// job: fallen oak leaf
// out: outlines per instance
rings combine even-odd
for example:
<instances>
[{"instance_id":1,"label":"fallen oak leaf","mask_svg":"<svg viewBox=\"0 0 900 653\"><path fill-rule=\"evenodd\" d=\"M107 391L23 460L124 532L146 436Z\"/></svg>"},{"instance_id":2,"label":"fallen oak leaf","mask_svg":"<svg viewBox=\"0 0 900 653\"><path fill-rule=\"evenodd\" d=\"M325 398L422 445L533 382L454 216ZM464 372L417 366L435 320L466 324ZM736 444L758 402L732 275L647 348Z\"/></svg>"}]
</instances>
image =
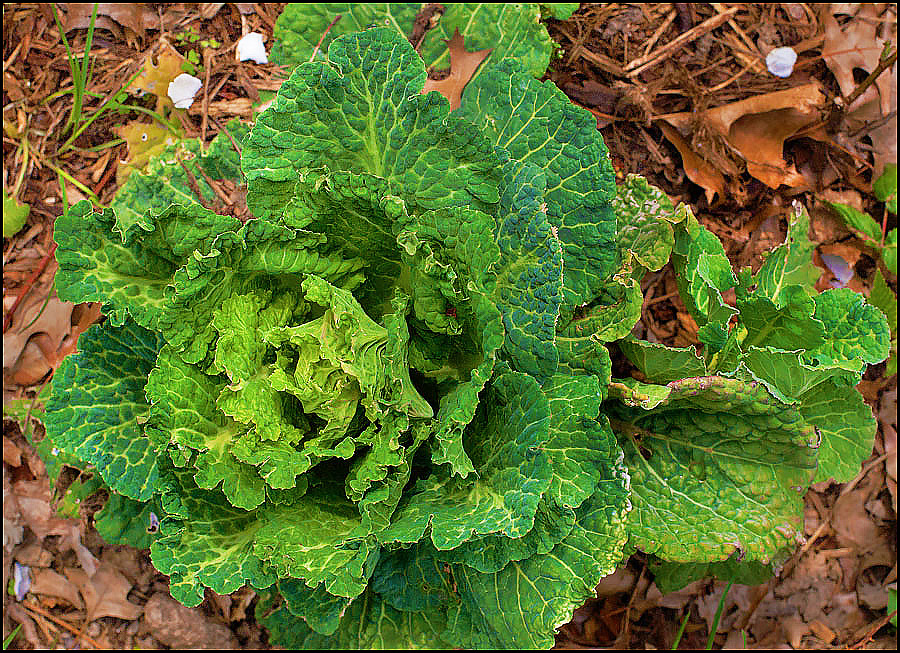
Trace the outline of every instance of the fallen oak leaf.
<instances>
[{"instance_id":1,"label":"fallen oak leaf","mask_svg":"<svg viewBox=\"0 0 900 653\"><path fill-rule=\"evenodd\" d=\"M98 3L97 8L97 17L95 21L95 28L105 28L115 32L109 25L117 24L128 28L141 38L145 36L145 29L158 27L158 17L156 12L144 3ZM74 29L84 29L89 28L93 5L89 3L67 3L66 8L66 19L65 32Z\"/></svg>"},{"instance_id":2,"label":"fallen oak leaf","mask_svg":"<svg viewBox=\"0 0 900 653\"><path fill-rule=\"evenodd\" d=\"M121 572L114 568L107 562L102 562L93 575L89 575L84 569L68 568L64 570L67 578L78 587L87 607L87 621L92 621L105 616L114 617L130 621L139 618L143 612L143 607L130 602L126 598L132 588L132 584Z\"/></svg>"},{"instance_id":3,"label":"fallen oak leaf","mask_svg":"<svg viewBox=\"0 0 900 653\"><path fill-rule=\"evenodd\" d=\"M783 157L784 141L819 119L819 110L824 106L825 98L818 83L810 83L793 88L760 95L707 110L698 118L720 137L744 159L749 174L772 188L777 188L782 184L794 187L805 185L805 180L792 164L787 164ZM691 111L665 115L659 117L683 133L690 128L691 121L698 119Z\"/></svg>"},{"instance_id":4,"label":"fallen oak leaf","mask_svg":"<svg viewBox=\"0 0 900 653\"><path fill-rule=\"evenodd\" d=\"M725 177L709 163L696 154L689 145L674 128L664 122L660 122L659 125L665 136L678 150L681 155L685 173L689 179L704 189L708 204L712 204L713 199L717 194L721 200L725 194Z\"/></svg>"},{"instance_id":5,"label":"fallen oak leaf","mask_svg":"<svg viewBox=\"0 0 900 653\"><path fill-rule=\"evenodd\" d=\"M41 356L32 361L33 356L24 355L30 341L39 348L48 348L55 352L71 329L71 316L75 304L61 301L56 296L44 297L37 293L33 293L13 317L9 330L3 334L3 361L4 373L10 375L25 386L39 381L50 369L53 361L44 361Z\"/></svg>"},{"instance_id":6,"label":"fallen oak leaf","mask_svg":"<svg viewBox=\"0 0 900 653\"><path fill-rule=\"evenodd\" d=\"M874 4L824 6L822 10L822 23L824 27L824 41L822 58L834 76L844 97L849 96L858 85L853 72L857 67L870 74L877 67L885 43L890 40L889 15L878 16L883 10ZM870 88L849 107L851 111L880 95L881 114L885 115L891 111L890 104L891 89L896 83L891 73L880 75L873 83L877 90ZM854 19L841 26L835 16L837 14L855 14Z\"/></svg>"},{"instance_id":7,"label":"fallen oak leaf","mask_svg":"<svg viewBox=\"0 0 900 653\"><path fill-rule=\"evenodd\" d=\"M449 100L451 112L460 107L462 92L480 65L493 50L492 48L471 52L467 51L464 46L464 40L457 27L451 40L446 40L450 57L450 73L447 78L440 80L427 79L422 94L436 90Z\"/></svg>"},{"instance_id":8,"label":"fallen oak leaf","mask_svg":"<svg viewBox=\"0 0 900 653\"><path fill-rule=\"evenodd\" d=\"M63 599L77 609L84 609L84 604L78 591L74 584L63 576L48 568L34 568L32 572L32 580L31 593L38 595L45 595Z\"/></svg>"}]
</instances>

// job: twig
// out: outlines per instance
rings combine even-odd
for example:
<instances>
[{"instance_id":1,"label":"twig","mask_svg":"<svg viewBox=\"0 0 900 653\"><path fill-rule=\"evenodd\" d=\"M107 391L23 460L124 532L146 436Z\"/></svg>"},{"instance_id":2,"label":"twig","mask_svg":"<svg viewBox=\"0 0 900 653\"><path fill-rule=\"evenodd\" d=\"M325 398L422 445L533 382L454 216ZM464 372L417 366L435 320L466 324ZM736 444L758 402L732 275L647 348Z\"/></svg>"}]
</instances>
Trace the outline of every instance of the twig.
<instances>
[{"instance_id":1,"label":"twig","mask_svg":"<svg viewBox=\"0 0 900 653\"><path fill-rule=\"evenodd\" d=\"M620 644L625 644L627 649L627 644L629 639L630 623L630 614L634 604L637 593L648 567L646 561L642 567L639 575L632 590L630 598L623 617L623 623L622 630L618 635L616 639L616 643L613 648Z\"/></svg>"},{"instance_id":2,"label":"twig","mask_svg":"<svg viewBox=\"0 0 900 653\"><path fill-rule=\"evenodd\" d=\"M220 131L224 132L231 142L239 156L243 155L240 147L234 138L230 133L226 126L222 125L214 118L210 117L212 121Z\"/></svg>"},{"instance_id":3,"label":"twig","mask_svg":"<svg viewBox=\"0 0 900 653\"><path fill-rule=\"evenodd\" d=\"M707 93L714 93L723 89L751 70L753 66L751 62L745 66L739 71L723 82L709 89Z\"/></svg>"},{"instance_id":4,"label":"twig","mask_svg":"<svg viewBox=\"0 0 900 653\"><path fill-rule=\"evenodd\" d=\"M3 334L7 331L11 323L12 318L16 310L35 282L44 271L52 258L57 248L57 243L54 241L49 250L42 260L38 267L21 289L12 306L5 316L3 324Z\"/></svg>"},{"instance_id":5,"label":"twig","mask_svg":"<svg viewBox=\"0 0 900 653\"><path fill-rule=\"evenodd\" d=\"M849 107L880 75L883 71L891 67L897 60L897 51L895 50L887 59L879 58L878 66L862 81L850 95L845 98L846 107Z\"/></svg>"},{"instance_id":6,"label":"twig","mask_svg":"<svg viewBox=\"0 0 900 653\"><path fill-rule=\"evenodd\" d=\"M849 647L851 650L860 648L866 645L878 631L887 624L897 615L898 611L895 609L890 613L880 618L875 622L872 625L857 642Z\"/></svg>"},{"instance_id":7,"label":"twig","mask_svg":"<svg viewBox=\"0 0 900 653\"><path fill-rule=\"evenodd\" d=\"M200 204L205 208L209 210L213 210L212 207L208 205L201 192L196 178L192 172L188 168L182 159L176 156L176 159L185 173L187 177L188 184Z\"/></svg>"},{"instance_id":8,"label":"twig","mask_svg":"<svg viewBox=\"0 0 900 653\"><path fill-rule=\"evenodd\" d=\"M640 57L625 66L625 71L630 79L635 77L651 67L663 61L683 46L718 27L727 21L738 11L740 7L733 7L725 12L712 17L664 45L648 55Z\"/></svg>"},{"instance_id":9,"label":"twig","mask_svg":"<svg viewBox=\"0 0 900 653\"><path fill-rule=\"evenodd\" d=\"M337 14L330 23L325 30L314 49L311 56L309 60L311 63L315 58L315 57L319 50L322 43L329 32L334 25L340 20L342 16L341 14Z\"/></svg>"},{"instance_id":10,"label":"twig","mask_svg":"<svg viewBox=\"0 0 900 653\"><path fill-rule=\"evenodd\" d=\"M229 199L219 187L217 183L211 178L201 166L198 166L198 169L209 186L226 207L229 205Z\"/></svg>"},{"instance_id":11,"label":"twig","mask_svg":"<svg viewBox=\"0 0 900 653\"><path fill-rule=\"evenodd\" d=\"M87 643L96 649L101 650L105 648L86 634L81 632L71 625L60 619L36 605L30 602L23 602L22 604L25 609L40 615L46 618L56 624L64 628L74 635L80 637Z\"/></svg>"},{"instance_id":12,"label":"twig","mask_svg":"<svg viewBox=\"0 0 900 653\"><path fill-rule=\"evenodd\" d=\"M204 94L202 106L201 135L201 143L205 143L208 123L208 114L210 97L209 92L210 73L211 63L211 50L208 48L204 48L204 61L205 73Z\"/></svg>"},{"instance_id":13,"label":"twig","mask_svg":"<svg viewBox=\"0 0 900 653\"><path fill-rule=\"evenodd\" d=\"M666 19L661 24L651 37L644 49L643 56L648 55L660 37L679 14L677 10L673 9L669 13Z\"/></svg>"},{"instance_id":14,"label":"twig","mask_svg":"<svg viewBox=\"0 0 900 653\"><path fill-rule=\"evenodd\" d=\"M733 18L729 17L728 23L741 39L748 48L751 55L758 55L758 49L747 35L738 25ZM725 9L724 5L720 3L711 3L713 8L721 15L730 10Z\"/></svg>"},{"instance_id":15,"label":"twig","mask_svg":"<svg viewBox=\"0 0 900 653\"><path fill-rule=\"evenodd\" d=\"M849 138L854 138L862 134L865 134L886 124L891 121L896 119L897 114L897 110L893 110L881 118L870 123L868 123L859 128L848 133Z\"/></svg>"},{"instance_id":16,"label":"twig","mask_svg":"<svg viewBox=\"0 0 900 653\"><path fill-rule=\"evenodd\" d=\"M105 172L99 183L95 186L93 190L95 194L99 199L101 192L110 179L113 173L116 171L117 165L113 165L109 163Z\"/></svg>"},{"instance_id":17,"label":"twig","mask_svg":"<svg viewBox=\"0 0 900 653\"><path fill-rule=\"evenodd\" d=\"M733 629L738 630L743 630L747 628L752 620L755 613L768 593L774 586L777 577L773 576L769 580L765 585L763 590L757 590L753 600L748 610L744 614L739 621L735 622Z\"/></svg>"},{"instance_id":18,"label":"twig","mask_svg":"<svg viewBox=\"0 0 900 653\"><path fill-rule=\"evenodd\" d=\"M593 63L605 71L617 77L624 77L624 71L619 63L609 57L592 52L574 37L562 24L557 24L556 28L573 43L574 47L570 56L570 60L577 56L582 57Z\"/></svg>"},{"instance_id":19,"label":"twig","mask_svg":"<svg viewBox=\"0 0 900 653\"><path fill-rule=\"evenodd\" d=\"M885 453L871 461L858 473L856 477L843 488L839 496L842 496L848 493L873 469L890 455L890 451Z\"/></svg>"}]
</instances>

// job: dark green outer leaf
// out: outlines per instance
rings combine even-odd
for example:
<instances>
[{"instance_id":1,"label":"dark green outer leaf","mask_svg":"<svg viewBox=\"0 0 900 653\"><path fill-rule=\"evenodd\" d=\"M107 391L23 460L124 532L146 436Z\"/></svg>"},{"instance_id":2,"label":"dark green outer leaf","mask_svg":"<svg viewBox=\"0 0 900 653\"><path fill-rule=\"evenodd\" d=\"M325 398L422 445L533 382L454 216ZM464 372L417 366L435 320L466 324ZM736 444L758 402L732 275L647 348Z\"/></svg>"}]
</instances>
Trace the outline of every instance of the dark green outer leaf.
<instances>
[{"instance_id":1,"label":"dark green outer leaf","mask_svg":"<svg viewBox=\"0 0 900 653\"><path fill-rule=\"evenodd\" d=\"M159 501L138 502L114 492L110 492L109 498L103 509L94 515L94 524L97 531L106 543L111 545L122 544L138 549L148 549L157 536L155 531L151 530L151 513L155 514L158 520L164 515Z\"/></svg>"},{"instance_id":2,"label":"dark green outer leaf","mask_svg":"<svg viewBox=\"0 0 900 653\"><path fill-rule=\"evenodd\" d=\"M331 649L358 650L396 650L441 649L448 648L441 638L446 622L446 616L439 610L407 612L397 610L384 600L382 596L371 591L367 591L351 603L342 618L340 625L331 637L322 635L314 631L302 620L291 614L285 606L273 608L273 596L264 594L257 608L256 616L270 631L273 643L292 649L326 650Z\"/></svg>"},{"instance_id":3,"label":"dark green outer leaf","mask_svg":"<svg viewBox=\"0 0 900 653\"><path fill-rule=\"evenodd\" d=\"M261 525L257 514L232 507L221 493L199 489L183 473L178 482L180 495L186 515L183 520L174 519L162 525L160 536L151 546L151 559L157 570L170 576L170 591L173 597L188 607L199 605L203 601L204 588L208 587L220 594L227 594L235 591L248 582L253 588L264 589L275 583L276 577L254 553L254 543Z\"/></svg>"},{"instance_id":4,"label":"dark green outer leaf","mask_svg":"<svg viewBox=\"0 0 900 653\"><path fill-rule=\"evenodd\" d=\"M277 587L285 600L288 611L295 616L301 619L315 631L323 635L332 635L337 629L340 624L341 617L352 599L332 595L326 591L323 583L313 588L308 587L303 581L291 578L279 580Z\"/></svg>"},{"instance_id":5,"label":"dark green outer leaf","mask_svg":"<svg viewBox=\"0 0 900 653\"><path fill-rule=\"evenodd\" d=\"M495 379L480 399L478 411L466 434L466 448L480 477L473 481L452 479L448 472L438 469L406 491L390 526L377 535L383 544L418 542L430 528L430 538L437 549L452 549L475 536L499 533L507 537L521 537L531 530L539 501L550 485L552 473L548 456L540 450L549 438L550 411L548 401L533 378L517 372L508 372Z\"/></svg>"},{"instance_id":6,"label":"dark green outer leaf","mask_svg":"<svg viewBox=\"0 0 900 653\"><path fill-rule=\"evenodd\" d=\"M530 374L542 381L555 374L558 364L558 353L555 346L555 317L559 312L563 291L562 285L564 261L559 241L555 238L542 202L547 178L540 169L530 165L522 166L510 160L503 169L507 182L500 198L496 239L501 254L496 266L494 298L504 318L505 336L503 351L512 361L514 369Z\"/></svg>"},{"instance_id":7,"label":"dark green outer leaf","mask_svg":"<svg viewBox=\"0 0 900 653\"><path fill-rule=\"evenodd\" d=\"M157 451L143 434L139 422L147 417L149 406L144 395L144 388L162 343L161 336L129 322L119 327L108 324L92 327L79 338L79 352L66 358L55 374L52 393L47 405L45 424L48 435L59 449L95 466L105 483L114 491L138 501L146 501L158 488Z\"/></svg>"},{"instance_id":8,"label":"dark green outer leaf","mask_svg":"<svg viewBox=\"0 0 900 653\"><path fill-rule=\"evenodd\" d=\"M332 42L341 35L359 32L375 26L392 28L400 35L406 37L412 29L414 20L421 7L421 3L292 3L287 5L277 20L273 33L275 43L270 54L271 62L292 67L309 61L317 44L324 34L316 59L324 60ZM342 16L325 34L329 25L337 15Z\"/></svg>"},{"instance_id":9,"label":"dark green outer leaf","mask_svg":"<svg viewBox=\"0 0 900 653\"><path fill-rule=\"evenodd\" d=\"M420 94L425 80L424 64L408 42L395 31L386 27L338 37L329 49L329 62L302 63L282 86L273 105L260 116L243 148L242 166L248 181L248 205L255 216L278 219L291 198L298 173L308 167L373 174L389 181L393 194L422 209L468 205L483 211L499 200L500 164L486 139L449 111L449 102L438 93Z\"/></svg>"},{"instance_id":10,"label":"dark green outer leaf","mask_svg":"<svg viewBox=\"0 0 900 653\"><path fill-rule=\"evenodd\" d=\"M802 523L802 494L815 473L818 436L795 409L776 401L758 384L717 377L703 377L670 383L668 396L652 410L623 409L608 401L604 407L616 415L611 421L621 440L631 477L633 509L628 521L631 540L642 549L669 561L721 561L736 551L754 560L769 560L781 547L790 546Z\"/></svg>"},{"instance_id":11,"label":"dark green outer leaf","mask_svg":"<svg viewBox=\"0 0 900 653\"><path fill-rule=\"evenodd\" d=\"M675 563L663 561L651 561L650 568L655 576L654 580L662 593L666 594L677 591L694 581L710 577L739 584L755 586L765 583L772 577L774 572L771 564L765 564L755 561L739 561L735 559L729 559L721 562L707 563Z\"/></svg>"},{"instance_id":12,"label":"dark green outer leaf","mask_svg":"<svg viewBox=\"0 0 900 653\"><path fill-rule=\"evenodd\" d=\"M548 553L531 557L520 562L512 562L499 572L490 574L480 573L464 565L453 566L453 572L461 600L458 607L450 610L445 640L464 648L527 649L553 647L555 629L570 620L574 610L593 594L595 586L603 576L612 573L621 560L625 540L624 515L628 508L624 492L616 491L610 486L602 485L576 512L576 523L571 533ZM624 468L620 468L620 480L625 481Z\"/></svg>"},{"instance_id":13,"label":"dark green outer leaf","mask_svg":"<svg viewBox=\"0 0 900 653\"><path fill-rule=\"evenodd\" d=\"M612 272L616 262L615 232L616 224L611 202L615 195L614 175L605 144L596 129L596 120L582 109L572 104L554 84L536 82L515 60L503 60L484 72L467 87L461 107L455 112L475 125L514 161L532 164L546 173L546 213L563 247L563 302L571 310L594 299Z\"/></svg>"},{"instance_id":14,"label":"dark green outer leaf","mask_svg":"<svg viewBox=\"0 0 900 653\"><path fill-rule=\"evenodd\" d=\"M547 69L555 44L550 38L546 28L539 20L540 14L538 6L532 3L446 3L446 9L436 27L426 33L420 51L428 69L450 68L450 57L445 41L451 39L457 28L464 39L466 51L472 51L493 48L489 58L472 76L476 80L489 64L502 60L515 60L522 63L526 75L539 78Z\"/></svg>"},{"instance_id":15,"label":"dark green outer leaf","mask_svg":"<svg viewBox=\"0 0 900 653\"><path fill-rule=\"evenodd\" d=\"M657 343L652 343L628 337L617 343L623 354L653 383L664 384L689 377L705 376L706 372L706 366L702 358L698 356L692 347L682 348L673 348Z\"/></svg>"}]
</instances>

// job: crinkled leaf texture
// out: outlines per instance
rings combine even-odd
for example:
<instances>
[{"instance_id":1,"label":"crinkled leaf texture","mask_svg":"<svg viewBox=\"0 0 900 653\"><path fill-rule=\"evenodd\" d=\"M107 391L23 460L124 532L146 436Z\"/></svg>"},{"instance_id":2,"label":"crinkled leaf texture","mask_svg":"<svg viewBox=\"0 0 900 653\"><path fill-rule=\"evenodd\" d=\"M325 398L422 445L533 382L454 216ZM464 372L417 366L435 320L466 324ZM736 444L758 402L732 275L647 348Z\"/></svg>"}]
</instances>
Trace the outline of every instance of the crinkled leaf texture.
<instances>
[{"instance_id":1,"label":"crinkled leaf texture","mask_svg":"<svg viewBox=\"0 0 900 653\"><path fill-rule=\"evenodd\" d=\"M674 224L673 264L681 298L700 326L701 350L669 347L628 336L617 343L620 350L638 369L647 382L613 379L605 409L624 449L631 478L634 508L628 519L631 542L670 563L717 564L729 559L772 562L793 545L801 522L802 494L811 483L833 477L840 482L852 479L870 453L876 426L872 413L855 387L867 364L885 359L891 334L881 312L849 289L835 289L817 295L812 287L819 275L812 264L806 212L796 207L785 242L771 253L755 276L746 271L735 277L720 243L688 213L678 217L667 198L630 177L616 201L630 224L636 212L645 222L658 215L654 228L663 243L667 225ZM642 232L635 236L623 232L619 242L622 272L647 265L639 255ZM736 309L725 302L722 293L736 286Z\"/></svg>"},{"instance_id":2,"label":"crinkled leaf texture","mask_svg":"<svg viewBox=\"0 0 900 653\"><path fill-rule=\"evenodd\" d=\"M556 48L545 27L539 20L541 16L539 5L530 3L448 3L441 12L434 14L435 25L426 32L418 48L428 69L445 69L450 67L449 52L446 43L458 29L468 51L492 48L491 57L475 72L476 76L495 60L513 59L522 63L531 76L540 77L547 69L551 55ZM297 3L288 5L276 21L274 32L275 42L271 56L275 63L293 66L309 61L318 42L336 16L342 16L327 32L316 57L324 61L332 43L337 37L377 26L391 28L405 39L413 33L414 22L423 5L419 3Z\"/></svg>"},{"instance_id":3,"label":"crinkled leaf texture","mask_svg":"<svg viewBox=\"0 0 900 653\"><path fill-rule=\"evenodd\" d=\"M611 368L603 346L577 361L558 345L558 331L582 303L614 308L622 320L635 320L641 290L634 278L616 273L613 171L593 119L549 84L537 82L529 65L505 60L482 70L467 106L454 114L439 93L422 94L426 68L410 44L391 27L338 35L318 61L300 64L242 143L242 160L221 136L205 154L197 143L178 143L129 180L110 210L93 210L87 201L75 205L56 223L58 293L68 301L102 301L108 321L82 335L80 350L60 367L47 420L48 434L62 451L94 466L113 495L97 524L109 539L149 548L155 567L169 576L172 595L186 605L198 605L206 588L225 594L247 584L267 594L258 614L281 644L319 648L550 647L556 630L621 560L628 535L629 481L622 449L601 409ZM249 184L247 222L203 208L194 196L182 164L192 172ZM537 27L537 8L499 7L474 10L498 18L497 29L508 35L518 11ZM597 307L593 325L609 342L629 330Z\"/></svg>"}]
</instances>

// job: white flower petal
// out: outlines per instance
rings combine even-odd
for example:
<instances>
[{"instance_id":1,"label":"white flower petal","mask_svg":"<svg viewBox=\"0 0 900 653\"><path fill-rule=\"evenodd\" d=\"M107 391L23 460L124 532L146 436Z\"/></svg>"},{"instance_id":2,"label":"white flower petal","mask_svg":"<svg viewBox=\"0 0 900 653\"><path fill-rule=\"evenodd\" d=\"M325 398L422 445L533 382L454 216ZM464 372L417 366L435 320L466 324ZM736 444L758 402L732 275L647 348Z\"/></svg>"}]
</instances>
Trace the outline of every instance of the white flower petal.
<instances>
[{"instance_id":1,"label":"white flower petal","mask_svg":"<svg viewBox=\"0 0 900 653\"><path fill-rule=\"evenodd\" d=\"M201 80L185 73L181 73L169 84L167 94L174 103L175 107L181 109L187 109L192 105L194 97L202 86Z\"/></svg>"},{"instance_id":2,"label":"white flower petal","mask_svg":"<svg viewBox=\"0 0 900 653\"><path fill-rule=\"evenodd\" d=\"M766 64L769 71L774 75L785 79L791 75L798 56L795 50L790 47L779 47L770 51L766 58Z\"/></svg>"},{"instance_id":3,"label":"white flower petal","mask_svg":"<svg viewBox=\"0 0 900 653\"><path fill-rule=\"evenodd\" d=\"M236 47L237 57L239 61L251 60L258 64L263 64L268 63L267 54L263 42L263 35L255 32L250 32L240 39Z\"/></svg>"}]
</instances>

